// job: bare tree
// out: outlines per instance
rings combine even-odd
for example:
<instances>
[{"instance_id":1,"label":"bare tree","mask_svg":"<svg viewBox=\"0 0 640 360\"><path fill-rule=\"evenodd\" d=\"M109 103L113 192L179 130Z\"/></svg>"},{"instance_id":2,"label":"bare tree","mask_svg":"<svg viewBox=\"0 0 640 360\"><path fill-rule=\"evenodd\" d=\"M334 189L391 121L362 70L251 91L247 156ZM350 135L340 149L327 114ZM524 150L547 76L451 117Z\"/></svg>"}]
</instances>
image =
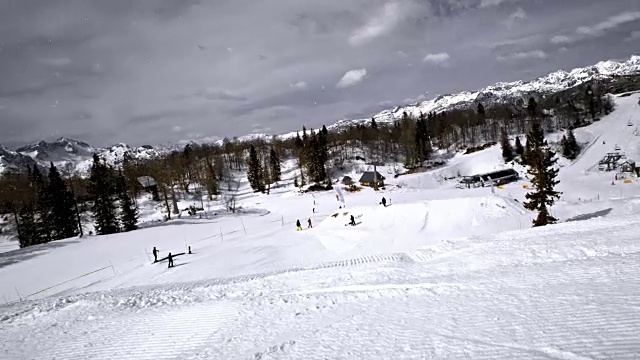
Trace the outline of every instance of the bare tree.
<instances>
[{"instance_id":1,"label":"bare tree","mask_svg":"<svg viewBox=\"0 0 640 360\"><path fill-rule=\"evenodd\" d=\"M224 195L224 202L226 210L235 213L237 209L237 195L240 184L236 179L231 179L228 184L229 191Z\"/></svg>"}]
</instances>

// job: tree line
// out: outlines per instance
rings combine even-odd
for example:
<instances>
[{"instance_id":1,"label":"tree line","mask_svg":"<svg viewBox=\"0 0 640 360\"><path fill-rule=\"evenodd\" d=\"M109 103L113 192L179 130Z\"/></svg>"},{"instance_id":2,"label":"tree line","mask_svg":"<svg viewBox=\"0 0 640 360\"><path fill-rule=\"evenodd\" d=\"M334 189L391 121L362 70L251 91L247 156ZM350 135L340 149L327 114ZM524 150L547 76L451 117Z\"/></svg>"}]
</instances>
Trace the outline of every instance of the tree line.
<instances>
[{"instance_id":1,"label":"tree line","mask_svg":"<svg viewBox=\"0 0 640 360\"><path fill-rule=\"evenodd\" d=\"M38 166L29 167L23 172L7 172L0 179L0 213L7 214L12 221L20 247L26 247L77 236L84 236L83 224L87 212L91 212L97 234L110 234L122 231L131 231L137 229L138 213L129 188L122 172L116 170L94 155L94 160L88 180L77 177L63 178L58 168L51 162L45 176Z\"/></svg>"},{"instance_id":2,"label":"tree line","mask_svg":"<svg viewBox=\"0 0 640 360\"><path fill-rule=\"evenodd\" d=\"M339 169L349 160L362 157L368 161L401 162L409 169L419 168L435 155L434 149L461 150L474 148L484 144L501 142L505 162L518 158L534 167L537 156L531 155L537 145L528 141L523 145L518 135L513 146L508 137L526 133L535 122L544 132L563 130L567 132L562 142L562 154L571 160L580 152L572 130L590 123L613 110L613 102L606 94L606 84L592 82L549 96L531 95L527 102L518 100L512 103L483 103L480 97L473 107L452 108L446 111L414 114L405 112L396 120L380 122L373 118L369 121L329 130L324 126L318 130L304 128L294 136L287 138L278 137L243 140L226 138L219 144L188 144L182 149L154 159L135 159L126 153L118 171L95 156L89 177L71 173L61 174L52 163L46 175L39 168L31 168L20 173L9 172L0 177L0 213L7 214L16 226L22 247L82 234L82 222L93 221L97 234L135 230L137 219L136 199L146 190L137 178L150 175L156 182L151 189L154 199L164 205L167 219L180 214L177 203L182 198L198 199L204 209L204 201L223 201L229 211L236 211L236 192L245 176L254 191L267 193L282 180L281 163L285 160L296 161L294 186L331 183L331 169Z\"/></svg>"}]
</instances>

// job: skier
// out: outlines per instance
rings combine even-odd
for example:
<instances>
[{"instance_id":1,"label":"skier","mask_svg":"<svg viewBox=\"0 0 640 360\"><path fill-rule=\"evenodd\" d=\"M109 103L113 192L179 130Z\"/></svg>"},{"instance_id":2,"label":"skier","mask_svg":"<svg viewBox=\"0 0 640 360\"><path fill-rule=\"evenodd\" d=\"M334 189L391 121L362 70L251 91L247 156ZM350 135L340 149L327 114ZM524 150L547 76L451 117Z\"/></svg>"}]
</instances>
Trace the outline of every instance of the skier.
<instances>
[{"instance_id":1,"label":"skier","mask_svg":"<svg viewBox=\"0 0 640 360\"><path fill-rule=\"evenodd\" d=\"M386 206L386 199L387 198L383 197L381 203L385 208Z\"/></svg>"},{"instance_id":2,"label":"skier","mask_svg":"<svg viewBox=\"0 0 640 360\"><path fill-rule=\"evenodd\" d=\"M351 215L350 218L350 223L348 223L352 226L356 226L356 224L355 219L353 215Z\"/></svg>"},{"instance_id":3,"label":"skier","mask_svg":"<svg viewBox=\"0 0 640 360\"><path fill-rule=\"evenodd\" d=\"M297 231L301 231L302 229L301 224L299 219L297 219L296 224L296 229Z\"/></svg>"},{"instance_id":4,"label":"skier","mask_svg":"<svg viewBox=\"0 0 640 360\"><path fill-rule=\"evenodd\" d=\"M312 228L312 222L310 218L308 218L308 228Z\"/></svg>"},{"instance_id":5,"label":"skier","mask_svg":"<svg viewBox=\"0 0 640 360\"><path fill-rule=\"evenodd\" d=\"M155 246L154 247L152 252L153 252L154 259L154 263L155 263L159 260L157 258L158 252Z\"/></svg>"},{"instance_id":6,"label":"skier","mask_svg":"<svg viewBox=\"0 0 640 360\"><path fill-rule=\"evenodd\" d=\"M170 268L174 267L174 265L173 258L171 253L169 253L167 259L168 257L168 268Z\"/></svg>"},{"instance_id":7,"label":"skier","mask_svg":"<svg viewBox=\"0 0 640 360\"><path fill-rule=\"evenodd\" d=\"M339 203L340 199L339 196L340 195L336 194L336 199Z\"/></svg>"}]
</instances>

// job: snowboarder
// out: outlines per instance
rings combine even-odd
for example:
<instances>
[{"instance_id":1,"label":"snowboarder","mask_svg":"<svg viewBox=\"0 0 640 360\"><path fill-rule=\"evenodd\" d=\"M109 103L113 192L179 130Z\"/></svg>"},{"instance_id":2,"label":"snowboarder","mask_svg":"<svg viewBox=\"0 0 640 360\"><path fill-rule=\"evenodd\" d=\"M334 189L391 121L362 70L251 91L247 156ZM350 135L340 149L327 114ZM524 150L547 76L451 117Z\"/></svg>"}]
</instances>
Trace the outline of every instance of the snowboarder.
<instances>
[{"instance_id":1,"label":"snowboarder","mask_svg":"<svg viewBox=\"0 0 640 360\"><path fill-rule=\"evenodd\" d=\"M350 221L349 225L353 226L357 226L356 225L355 219L353 215L350 216Z\"/></svg>"},{"instance_id":2,"label":"snowboarder","mask_svg":"<svg viewBox=\"0 0 640 360\"><path fill-rule=\"evenodd\" d=\"M312 228L312 223L311 218L308 218L308 228Z\"/></svg>"},{"instance_id":3,"label":"snowboarder","mask_svg":"<svg viewBox=\"0 0 640 360\"><path fill-rule=\"evenodd\" d=\"M173 258L171 253L169 253L167 258L168 260L168 268L170 268L174 267L174 265Z\"/></svg>"},{"instance_id":4,"label":"snowboarder","mask_svg":"<svg viewBox=\"0 0 640 360\"><path fill-rule=\"evenodd\" d=\"M297 219L296 224L296 229L297 231L301 231L302 229L301 224L299 219Z\"/></svg>"},{"instance_id":5,"label":"snowboarder","mask_svg":"<svg viewBox=\"0 0 640 360\"><path fill-rule=\"evenodd\" d=\"M386 199L387 198L383 197L381 203L385 208L386 206Z\"/></svg>"},{"instance_id":6,"label":"snowboarder","mask_svg":"<svg viewBox=\"0 0 640 360\"><path fill-rule=\"evenodd\" d=\"M154 262L155 264L158 260L157 258L158 252L155 246L154 245L153 250Z\"/></svg>"}]
</instances>

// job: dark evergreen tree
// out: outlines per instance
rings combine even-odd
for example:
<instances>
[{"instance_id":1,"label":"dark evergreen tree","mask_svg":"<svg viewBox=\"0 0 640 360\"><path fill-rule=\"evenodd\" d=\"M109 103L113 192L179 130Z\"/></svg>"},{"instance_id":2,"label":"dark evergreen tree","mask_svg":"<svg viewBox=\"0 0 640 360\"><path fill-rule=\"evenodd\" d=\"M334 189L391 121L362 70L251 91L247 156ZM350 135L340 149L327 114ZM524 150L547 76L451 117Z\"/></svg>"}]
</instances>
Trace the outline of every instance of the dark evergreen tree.
<instances>
[{"instance_id":1,"label":"dark evergreen tree","mask_svg":"<svg viewBox=\"0 0 640 360\"><path fill-rule=\"evenodd\" d=\"M35 219L36 217L36 210L33 203L29 202L22 205L18 212L18 225L19 229L18 238L20 248L36 245L40 243L39 233Z\"/></svg>"},{"instance_id":2,"label":"dark evergreen tree","mask_svg":"<svg viewBox=\"0 0 640 360\"><path fill-rule=\"evenodd\" d=\"M506 130L503 126L501 129L501 138L500 140L501 144L502 156L506 164L507 163L511 161L512 161L514 157L513 153L514 153L513 147L512 147L507 134Z\"/></svg>"},{"instance_id":3,"label":"dark evergreen tree","mask_svg":"<svg viewBox=\"0 0 640 360\"><path fill-rule=\"evenodd\" d=\"M527 108L527 112L530 118L532 119L536 119L538 115L538 106L536 101L534 97L530 97L528 101Z\"/></svg>"},{"instance_id":4,"label":"dark evergreen tree","mask_svg":"<svg viewBox=\"0 0 640 360\"><path fill-rule=\"evenodd\" d=\"M36 196L35 208L36 212L35 222L37 231L37 239L33 239L35 244L45 243L53 240L52 232L51 205L47 190L47 182L45 178L41 173L38 167L34 165L31 175L31 180L32 188Z\"/></svg>"},{"instance_id":5,"label":"dark evergreen tree","mask_svg":"<svg viewBox=\"0 0 640 360\"><path fill-rule=\"evenodd\" d=\"M524 148L521 143L520 139L520 135L516 137L515 148L515 152L518 156L522 156L524 153Z\"/></svg>"},{"instance_id":6,"label":"dark evergreen tree","mask_svg":"<svg viewBox=\"0 0 640 360\"><path fill-rule=\"evenodd\" d=\"M532 146L528 155L527 154L529 167L528 171L533 187L532 191L526 194L527 201L524 203L524 207L533 211L538 211L538 215L533 222L534 227L552 224L558 221L549 213L549 209L560 196L560 192L555 191L555 187L559 182L556 178L559 171L553 167L557 160L555 154L544 141L542 127L538 121L534 121L527 136L527 142L531 140Z\"/></svg>"},{"instance_id":7,"label":"dark evergreen tree","mask_svg":"<svg viewBox=\"0 0 640 360\"><path fill-rule=\"evenodd\" d=\"M135 230L137 229L138 215L138 209L130 195L126 180L121 171L119 172L117 180L117 195L120 207L119 221L122 227L121 230L126 232Z\"/></svg>"},{"instance_id":8,"label":"dark evergreen tree","mask_svg":"<svg viewBox=\"0 0 640 360\"><path fill-rule=\"evenodd\" d=\"M270 158L269 156L270 164L270 174L273 181L281 181L281 165L280 158L278 154L273 147L272 147L270 151Z\"/></svg>"},{"instance_id":9,"label":"dark evergreen tree","mask_svg":"<svg viewBox=\"0 0 640 360\"><path fill-rule=\"evenodd\" d=\"M248 165L249 168L247 174L248 180L254 192L264 192L265 188L264 183L264 174L261 161L258 157L257 151L253 145L250 146Z\"/></svg>"},{"instance_id":10,"label":"dark evergreen tree","mask_svg":"<svg viewBox=\"0 0 640 360\"><path fill-rule=\"evenodd\" d=\"M485 109L482 103L478 103L477 110L478 115L480 115L483 119L486 116Z\"/></svg>"},{"instance_id":11,"label":"dark evergreen tree","mask_svg":"<svg viewBox=\"0 0 640 360\"><path fill-rule=\"evenodd\" d=\"M53 239L56 240L77 236L79 232L77 220L76 207L75 199L62 178L57 168L51 162L48 177L48 184L47 188L48 202L51 208L50 214L52 235Z\"/></svg>"},{"instance_id":12,"label":"dark evergreen tree","mask_svg":"<svg viewBox=\"0 0 640 360\"><path fill-rule=\"evenodd\" d=\"M115 187L113 183L113 179L112 170L99 158L97 154L93 154L93 163L90 172L88 190L89 195L93 201L92 211L95 223L96 233L100 235L112 234L118 232L119 226L117 219L116 208L114 200L115 191Z\"/></svg>"},{"instance_id":13,"label":"dark evergreen tree","mask_svg":"<svg viewBox=\"0 0 640 360\"><path fill-rule=\"evenodd\" d=\"M527 141L526 141L524 154L523 155L523 163L527 165L532 165L528 162L533 149L542 147L544 143L544 133L541 125L536 116L531 122L530 129L526 136ZM531 112L534 114L536 112ZM532 102L535 103L535 100Z\"/></svg>"},{"instance_id":14,"label":"dark evergreen tree","mask_svg":"<svg viewBox=\"0 0 640 360\"><path fill-rule=\"evenodd\" d=\"M587 85L586 92L586 98L587 104L592 120L595 120L597 115L597 110L596 97L592 88L591 85Z\"/></svg>"},{"instance_id":15,"label":"dark evergreen tree","mask_svg":"<svg viewBox=\"0 0 640 360\"><path fill-rule=\"evenodd\" d=\"M431 156L432 150L429 134L427 121L427 117L421 113L419 117L416 121L416 126L414 135L415 137L415 159L414 159L416 163L421 163L426 160Z\"/></svg>"},{"instance_id":16,"label":"dark evergreen tree","mask_svg":"<svg viewBox=\"0 0 640 360\"><path fill-rule=\"evenodd\" d=\"M566 136L563 136L561 143L562 147L563 156L571 160L576 159L580 151L580 147L575 137L573 130L569 129Z\"/></svg>"}]
</instances>

